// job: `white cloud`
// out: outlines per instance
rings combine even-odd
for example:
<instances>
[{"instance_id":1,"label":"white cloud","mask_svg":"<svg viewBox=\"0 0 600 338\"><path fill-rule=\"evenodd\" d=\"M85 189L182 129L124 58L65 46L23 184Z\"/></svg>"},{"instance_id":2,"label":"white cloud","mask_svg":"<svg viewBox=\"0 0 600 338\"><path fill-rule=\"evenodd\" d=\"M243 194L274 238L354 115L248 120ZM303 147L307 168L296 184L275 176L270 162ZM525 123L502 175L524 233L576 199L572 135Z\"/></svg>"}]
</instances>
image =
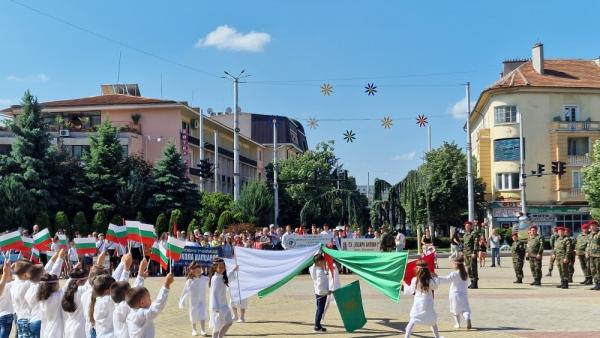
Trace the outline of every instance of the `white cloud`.
<instances>
[{"instance_id":1,"label":"white cloud","mask_svg":"<svg viewBox=\"0 0 600 338\"><path fill-rule=\"evenodd\" d=\"M405 153L403 154L399 154L392 157L392 160L395 161L407 161L412 160L416 157L417 153L416 151L412 151L412 152Z\"/></svg>"},{"instance_id":2,"label":"white cloud","mask_svg":"<svg viewBox=\"0 0 600 338\"><path fill-rule=\"evenodd\" d=\"M47 75L43 73L41 73L34 75L22 76L10 75L6 77L7 82L8 81L19 82L32 82L45 83L49 81L49 79Z\"/></svg>"},{"instance_id":3,"label":"white cloud","mask_svg":"<svg viewBox=\"0 0 600 338\"><path fill-rule=\"evenodd\" d=\"M466 119L467 115L468 108L467 105L467 99L468 98L464 97L453 105L451 109L452 116L456 119Z\"/></svg>"},{"instance_id":4,"label":"white cloud","mask_svg":"<svg viewBox=\"0 0 600 338\"><path fill-rule=\"evenodd\" d=\"M221 50L226 50L250 52L259 52L263 50L264 46L270 42L271 37L268 33L252 31L248 33L244 33L238 32L235 28L224 25L218 27L196 43L195 47L198 48L214 47Z\"/></svg>"}]
</instances>

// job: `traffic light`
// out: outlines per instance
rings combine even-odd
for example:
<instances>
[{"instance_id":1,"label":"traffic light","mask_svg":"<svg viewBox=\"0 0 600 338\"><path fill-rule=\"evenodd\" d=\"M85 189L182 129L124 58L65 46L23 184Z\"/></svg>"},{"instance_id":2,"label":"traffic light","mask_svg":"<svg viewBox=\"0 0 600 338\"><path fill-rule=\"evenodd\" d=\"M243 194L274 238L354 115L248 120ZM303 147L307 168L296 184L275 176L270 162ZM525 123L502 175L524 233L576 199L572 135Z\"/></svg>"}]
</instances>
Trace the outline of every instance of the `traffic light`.
<instances>
[{"instance_id":1,"label":"traffic light","mask_svg":"<svg viewBox=\"0 0 600 338\"><path fill-rule=\"evenodd\" d=\"M558 162L558 176L560 180L561 176L565 174L566 172L566 163L561 161L562 162Z\"/></svg>"},{"instance_id":2,"label":"traffic light","mask_svg":"<svg viewBox=\"0 0 600 338\"><path fill-rule=\"evenodd\" d=\"M557 173L558 175L558 163L560 162L556 161L553 161L552 164L552 173L556 175Z\"/></svg>"},{"instance_id":3,"label":"traffic light","mask_svg":"<svg viewBox=\"0 0 600 338\"><path fill-rule=\"evenodd\" d=\"M538 162L537 167L537 176L540 177L542 176L545 169L545 165L543 164L539 164Z\"/></svg>"}]
</instances>

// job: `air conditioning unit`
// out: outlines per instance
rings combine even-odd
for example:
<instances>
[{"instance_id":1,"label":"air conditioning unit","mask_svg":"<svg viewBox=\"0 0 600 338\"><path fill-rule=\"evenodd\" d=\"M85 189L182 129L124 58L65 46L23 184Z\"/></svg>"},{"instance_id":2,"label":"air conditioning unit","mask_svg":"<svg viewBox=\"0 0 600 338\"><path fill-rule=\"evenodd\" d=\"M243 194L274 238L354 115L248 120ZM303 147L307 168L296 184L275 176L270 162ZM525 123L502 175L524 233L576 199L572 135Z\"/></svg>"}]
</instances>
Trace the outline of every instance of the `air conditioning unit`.
<instances>
[{"instance_id":1,"label":"air conditioning unit","mask_svg":"<svg viewBox=\"0 0 600 338\"><path fill-rule=\"evenodd\" d=\"M59 132L59 136L62 137L69 137L70 135L70 131L67 129L60 129Z\"/></svg>"},{"instance_id":2,"label":"air conditioning unit","mask_svg":"<svg viewBox=\"0 0 600 338\"><path fill-rule=\"evenodd\" d=\"M200 126L199 119L193 119L191 120L192 128L194 129L198 129Z\"/></svg>"}]
</instances>

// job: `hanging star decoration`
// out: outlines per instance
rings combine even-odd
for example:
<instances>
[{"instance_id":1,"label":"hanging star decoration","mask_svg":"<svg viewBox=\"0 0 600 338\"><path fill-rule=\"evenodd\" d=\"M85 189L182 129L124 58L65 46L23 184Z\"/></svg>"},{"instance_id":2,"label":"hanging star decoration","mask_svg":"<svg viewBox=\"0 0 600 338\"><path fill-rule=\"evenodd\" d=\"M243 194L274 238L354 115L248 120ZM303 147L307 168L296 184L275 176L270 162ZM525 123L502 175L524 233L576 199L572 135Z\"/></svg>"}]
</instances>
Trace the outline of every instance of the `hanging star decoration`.
<instances>
[{"instance_id":1,"label":"hanging star decoration","mask_svg":"<svg viewBox=\"0 0 600 338\"><path fill-rule=\"evenodd\" d=\"M352 143L356 138L356 134L351 130L346 130L346 132L344 134L344 139L345 139L347 143Z\"/></svg>"},{"instance_id":2,"label":"hanging star decoration","mask_svg":"<svg viewBox=\"0 0 600 338\"><path fill-rule=\"evenodd\" d=\"M367 86L363 87L365 88L365 94L366 92L368 96L374 96L377 92L377 86L374 85L374 83L368 83Z\"/></svg>"},{"instance_id":3,"label":"hanging star decoration","mask_svg":"<svg viewBox=\"0 0 600 338\"><path fill-rule=\"evenodd\" d=\"M384 117L381 121L381 126L385 129L390 129L393 125L393 121L391 117L387 116L388 117Z\"/></svg>"},{"instance_id":4,"label":"hanging star decoration","mask_svg":"<svg viewBox=\"0 0 600 338\"><path fill-rule=\"evenodd\" d=\"M422 115L418 115L416 119L418 121L415 123L421 127L423 127L428 124L428 118L426 116Z\"/></svg>"},{"instance_id":5,"label":"hanging star decoration","mask_svg":"<svg viewBox=\"0 0 600 338\"><path fill-rule=\"evenodd\" d=\"M329 83L325 83L319 88L321 89L321 93L325 96L330 96L333 90L333 88Z\"/></svg>"},{"instance_id":6,"label":"hanging star decoration","mask_svg":"<svg viewBox=\"0 0 600 338\"><path fill-rule=\"evenodd\" d=\"M314 128L318 127L318 122L319 122L316 118L312 118L312 117L307 120L308 127L311 129L316 129Z\"/></svg>"}]
</instances>

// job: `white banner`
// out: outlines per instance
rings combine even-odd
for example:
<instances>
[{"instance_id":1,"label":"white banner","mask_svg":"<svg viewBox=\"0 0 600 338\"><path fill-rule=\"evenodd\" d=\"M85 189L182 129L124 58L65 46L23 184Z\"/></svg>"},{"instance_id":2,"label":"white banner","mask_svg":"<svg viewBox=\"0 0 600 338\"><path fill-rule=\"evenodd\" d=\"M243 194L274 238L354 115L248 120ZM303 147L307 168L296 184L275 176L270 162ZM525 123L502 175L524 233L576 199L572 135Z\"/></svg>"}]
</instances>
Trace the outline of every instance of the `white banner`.
<instances>
[{"instance_id":1,"label":"white banner","mask_svg":"<svg viewBox=\"0 0 600 338\"><path fill-rule=\"evenodd\" d=\"M374 239L376 238L368 239L369 238L350 239L342 238L342 250L353 251L380 251L380 247L381 239Z\"/></svg>"},{"instance_id":2,"label":"white banner","mask_svg":"<svg viewBox=\"0 0 600 338\"><path fill-rule=\"evenodd\" d=\"M305 235L290 234L286 236L282 242L282 246L286 249L290 249L306 247L310 247L321 244L326 244L331 242L332 236L331 234Z\"/></svg>"}]
</instances>

